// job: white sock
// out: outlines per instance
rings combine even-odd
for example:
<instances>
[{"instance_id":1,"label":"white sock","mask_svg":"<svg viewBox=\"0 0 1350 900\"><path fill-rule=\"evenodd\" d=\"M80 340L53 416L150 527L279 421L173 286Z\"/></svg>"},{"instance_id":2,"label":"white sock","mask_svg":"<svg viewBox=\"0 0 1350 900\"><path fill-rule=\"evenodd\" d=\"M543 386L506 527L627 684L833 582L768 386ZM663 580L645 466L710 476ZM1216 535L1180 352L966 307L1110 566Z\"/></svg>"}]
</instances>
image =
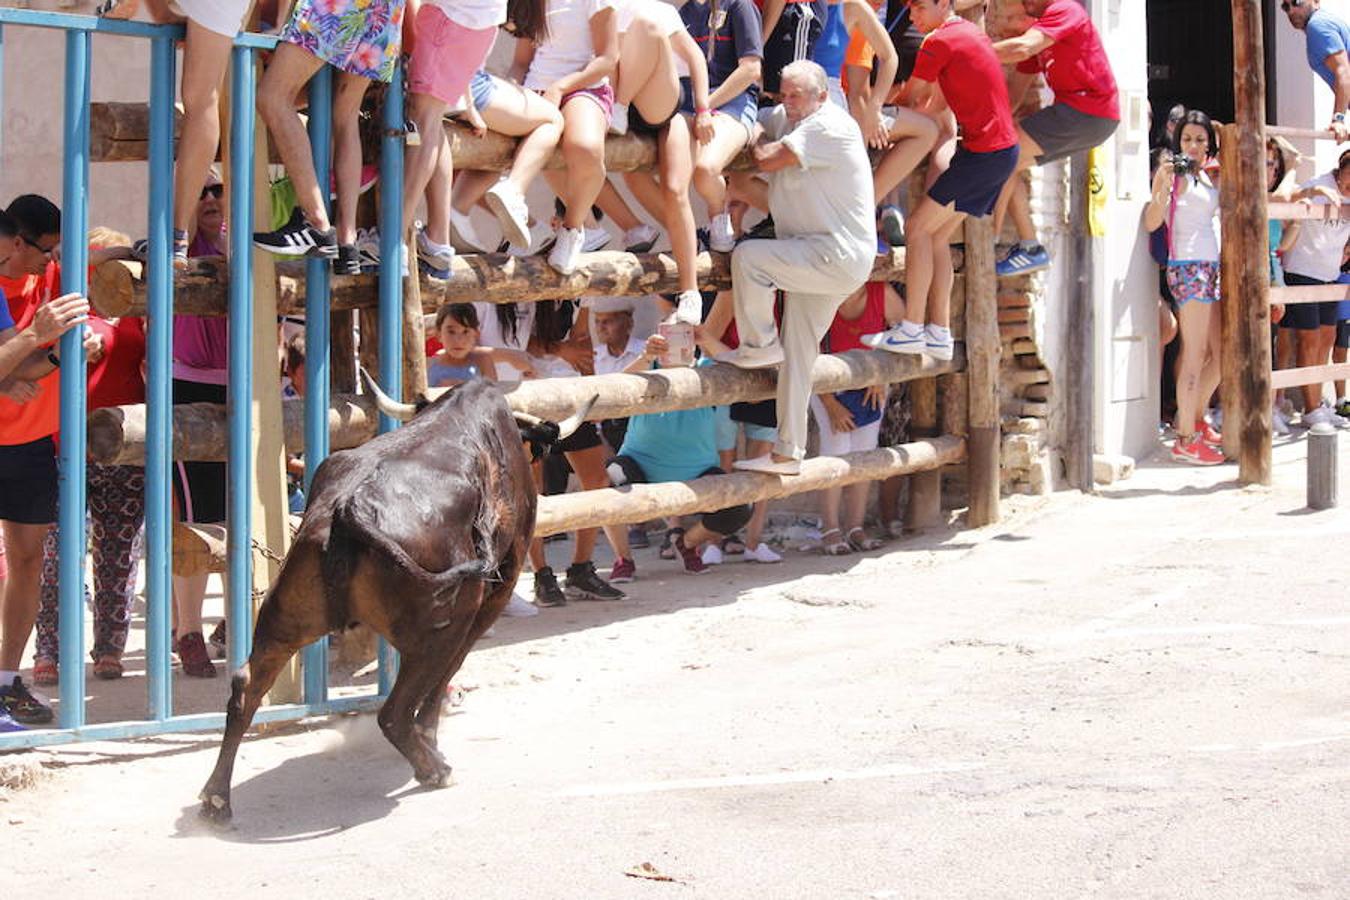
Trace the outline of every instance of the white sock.
<instances>
[{"instance_id":1,"label":"white sock","mask_svg":"<svg viewBox=\"0 0 1350 900\"><path fill-rule=\"evenodd\" d=\"M1039 249L1041 245L1037 239L1032 239L1028 240L1019 240L1019 246L1026 251L1033 251Z\"/></svg>"},{"instance_id":2,"label":"white sock","mask_svg":"<svg viewBox=\"0 0 1350 900\"><path fill-rule=\"evenodd\" d=\"M912 337L920 336L923 332L923 325L907 320L902 320L900 327L901 332L907 336Z\"/></svg>"},{"instance_id":3,"label":"white sock","mask_svg":"<svg viewBox=\"0 0 1350 900\"><path fill-rule=\"evenodd\" d=\"M945 342L950 341L951 337L949 328L947 327L930 324L926 326L928 335L937 340Z\"/></svg>"},{"instance_id":4,"label":"white sock","mask_svg":"<svg viewBox=\"0 0 1350 900\"><path fill-rule=\"evenodd\" d=\"M0 686L8 687L13 684L20 674L18 671L0 670Z\"/></svg>"}]
</instances>

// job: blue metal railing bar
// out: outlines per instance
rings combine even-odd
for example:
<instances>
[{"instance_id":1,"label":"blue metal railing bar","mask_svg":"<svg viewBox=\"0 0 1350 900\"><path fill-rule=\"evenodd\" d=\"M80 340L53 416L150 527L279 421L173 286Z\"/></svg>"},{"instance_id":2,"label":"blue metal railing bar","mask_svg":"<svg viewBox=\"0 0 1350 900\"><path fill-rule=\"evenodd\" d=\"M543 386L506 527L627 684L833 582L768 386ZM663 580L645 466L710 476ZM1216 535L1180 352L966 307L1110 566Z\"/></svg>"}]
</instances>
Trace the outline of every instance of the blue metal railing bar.
<instances>
[{"instance_id":1,"label":"blue metal railing bar","mask_svg":"<svg viewBox=\"0 0 1350 900\"><path fill-rule=\"evenodd\" d=\"M145 524L146 534L146 599L147 715L158 722L172 716L172 688L170 646L171 604L171 425L172 409L171 382L173 278L170 257L173 204L173 112L176 54L173 38L158 36L151 41L151 115L149 125L149 185L147 283L147 419Z\"/></svg>"},{"instance_id":2,"label":"blue metal railing bar","mask_svg":"<svg viewBox=\"0 0 1350 900\"><path fill-rule=\"evenodd\" d=\"M227 657L229 670L236 670L248 659L252 634L252 588L251 509L253 477L252 454L252 347L254 326L252 273L253 187L255 120L253 51L245 47L235 47L231 72L230 191L229 232L229 349L227 383L229 434L227 493L227 575L226 579Z\"/></svg>"},{"instance_id":3,"label":"blue metal railing bar","mask_svg":"<svg viewBox=\"0 0 1350 900\"><path fill-rule=\"evenodd\" d=\"M304 488L307 497L316 470L329 453L328 413L330 390L330 315L329 310L330 266L324 259L313 258L308 261L306 275L305 452ZM325 198L329 196L332 136L332 70L325 66L309 83L309 131L316 177ZM305 703L319 703L327 699L327 641L325 637L304 648L302 669Z\"/></svg>"},{"instance_id":4,"label":"blue metal railing bar","mask_svg":"<svg viewBox=\"0 0 1350 900\"><path fill-rule=\"evenodd\" d=\"M59 720L61 728L74 729L84 725L84 582L86 494L86 372L83 343L85 328L74 328L61 337L59 355L66 363L60 373L60 445L58 461L60 484L58 526L60 707ZM67 31L63 124L64 154L61 289L67 293L87 294L87 271L90 43L88 32Z\"/></svg>"}]
</instances>

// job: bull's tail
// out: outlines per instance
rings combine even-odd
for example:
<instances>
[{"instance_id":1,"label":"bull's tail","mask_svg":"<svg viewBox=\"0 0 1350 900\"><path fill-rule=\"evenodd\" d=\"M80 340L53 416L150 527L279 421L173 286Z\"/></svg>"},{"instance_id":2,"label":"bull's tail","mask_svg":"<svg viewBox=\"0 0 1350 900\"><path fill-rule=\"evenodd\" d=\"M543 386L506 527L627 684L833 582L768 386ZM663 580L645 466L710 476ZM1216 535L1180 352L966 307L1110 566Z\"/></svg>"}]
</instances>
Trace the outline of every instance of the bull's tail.
<instances>
[{"instance_id":1,"label":"bull's tail","mask_svg":"<svg viewBox=\"0 0 1350 900\"><path fill-rule=\"evenodd\" d=\"M458 564L440 572L428 571L394 541L365 524L363 517L355 514L349 500L336 505L333 511L328 542L323 555L323 572L330 591L330 606L337 598L345 598L351 577L356 555L362 547L376 550L435 597L452 596L461 583L470 579L488 579L495 568L494 564L478 559Z\"/></svg>"}]
</instances>

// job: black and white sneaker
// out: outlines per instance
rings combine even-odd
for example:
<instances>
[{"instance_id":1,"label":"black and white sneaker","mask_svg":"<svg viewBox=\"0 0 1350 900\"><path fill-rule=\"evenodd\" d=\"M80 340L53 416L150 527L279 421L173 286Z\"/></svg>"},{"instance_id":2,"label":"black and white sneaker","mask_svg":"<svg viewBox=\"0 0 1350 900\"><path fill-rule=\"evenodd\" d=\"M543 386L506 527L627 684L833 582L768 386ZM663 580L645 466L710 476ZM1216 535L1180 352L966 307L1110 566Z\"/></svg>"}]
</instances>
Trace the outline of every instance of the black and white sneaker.
<instances>
[{"instance_id":1,"label":"black and white sneaker","mask_svg":"<svg viewBox=\"0 0 1350 900\"><path fill-rule=\"evenodd\" d=\"M598 576L593 561L570 564L565 577L564 590L568 600L625 600L626 594Z\"/></svg>"},{"instance_id":2,"label":"black and white sneaker","mask_svg":"<svg viewBox=\"0 0 1350 900\"><path fill-rule=\"evenodd\" d=\"M537 607L545 608L565 606L567 602L567 598L563 590L559 585L551 567L542 567L534 573L534 602Z\"/></svg>"},{"instance_id":3,"label":"black and white sneaker","mask_svg":"<svg viewBox=\"0 0 1350 900\"><path fill-rule=\"evenodd\" d=\"M286 224L276 231L254 233L253 242L256 247L281 256L292 257L313 256L332 259L338 256L338 246L334 229L321 231L309 225L302 212L297 206Z\"/></svg>"},{"instance_id":4,"label":"black and white sneaker","mask_svg":"<svg viewBox=\"0 0 1350 900\"><path fill-rule=\"evenodd\" d=\"M337 248L337 254L332 263L332 270L334 275L360 275L362 271L361 253L355 244L339 244Z\"/></svg>"}]
</instances>

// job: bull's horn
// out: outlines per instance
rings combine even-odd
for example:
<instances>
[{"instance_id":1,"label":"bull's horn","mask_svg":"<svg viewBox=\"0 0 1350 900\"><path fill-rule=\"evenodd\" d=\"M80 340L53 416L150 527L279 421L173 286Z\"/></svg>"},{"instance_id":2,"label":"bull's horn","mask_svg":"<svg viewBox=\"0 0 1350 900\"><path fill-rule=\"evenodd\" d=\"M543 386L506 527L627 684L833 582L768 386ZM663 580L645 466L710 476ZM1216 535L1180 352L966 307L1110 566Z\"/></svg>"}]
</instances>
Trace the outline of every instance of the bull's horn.
<instances>
[{"instance_id":1,"label":"bull's horn","mask_svg":"<svg viewBox=\"0 0 1350 900\"><path fill-rule=\"evenodd\" d=\"M383 414L403 422L411 421L417 410L414 405L395 401L382 391L371 375L361 366L359 372L366 391L374 397L379 411Z\"/></svg>"},{"instance_id":2,"label":"bull's horn","mask_svg":"<svg viewBox=\"0 0 1350 900\"><path fill-rule=\"evenodd\" d=\"M577 412L562 422L558 423L559 431L559 440L564 440L572 435L586 419L598 399L598 394L591 397Z\"/></svg>"}]
</instances>

